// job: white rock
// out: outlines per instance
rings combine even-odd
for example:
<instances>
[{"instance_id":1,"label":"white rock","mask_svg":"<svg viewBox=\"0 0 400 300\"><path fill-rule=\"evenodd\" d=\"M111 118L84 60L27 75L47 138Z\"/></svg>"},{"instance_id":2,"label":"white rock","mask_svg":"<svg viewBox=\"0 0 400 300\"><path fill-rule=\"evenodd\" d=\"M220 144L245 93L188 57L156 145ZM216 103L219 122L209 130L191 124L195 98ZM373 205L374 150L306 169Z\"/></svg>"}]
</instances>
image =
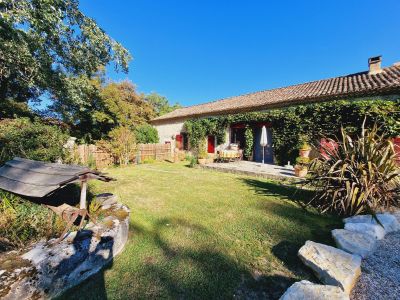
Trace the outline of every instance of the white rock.
<instances>
[{"instance_id":1,"label":"white rock","mask_svg":"<svg viewBox=\"0 0 400 300\"><path fill-rule=\"evenodd\" d=\"M103 205L111 205L117 203L117 196L113 194L109 193L104 193L96 196L96 200Z\"/></svg>"},{"instance_id":2,"label":"white rock","mask_svg":"<svg viewBox=\"0 0 400 300\"><path fill-rule=\"evenodd\" d=\"M316 243L308 240L305 245L299 249L298 254L303 263L314 271L316 275L324 284L336 286L340 287L345 292L349 294L361 273L360 264L361 266L361 257L357 255L353 255L336 248L322 244Z\"/></svg>"},{"instance_id":3,"label":"white rock","mask_svg":"<svg viewBox=\"0 0 400 300\"><path fill-rule=\"evenodd\" d=\"M112 219L112 226L106 229L102 228L98 231L88 230L83 230L78 233L73 231L70 236L60 242L54 243L37 243L33 249L21 256L25 259L29 259L31 263L28 268L24 267L10 272L1 272L0 287L0 298L5 300L24 299L52 299L57 297L70 288L79 284L100 270L122 251L127 241L129 232L129 214L124 220ZM25 275L16 277L18 273ZM72 237L72 241L67 239Z\"/></svg>"},{"instance_id":4,"label":"white rock","mask_svg":"<svg viewBox=\"0 0 400 300\"><path fill-rule=\"evenodd\" d=\"M387 233L399 230L400 229L400 225L396 217L388 213L383 213L385 214L376 214L376 216L379 221L384 227L384 228ZM358 215L356 216L350 217L343 220L345 224L350 223L365 223L377 225L381 225L371 216L373 215Z\"/></svg>"},{"instance_id":5,"label":"white rock","mask_svg":"<svg viewBox=\"0 0 400 300\"><path fill-rule=\"evenodd\" d=\"M38 264L46 259L48 255L48 250L46 247L44 242L40 242L36 244L35 247L28 252L22 255L22 258L25 259L30 260L33 264L38 265Z\"/></svg>"},{"instance_id":6,"label":"white rock","mask_svg":"<svg viewBox=\"0 0 400 300\"><path fill-rule=\"evenodd\" d=\"M395 217L399 224L400 224L400 210L397 210L391 214Z\"/></svg>"},{"instance_id":7,"label":"white rock","mask_svg":"<svg viewBox=\"0 0 400 300\"><path fill-rule=\"evenodd\" d=\"M363 233L368 234L375 238L379 240L383 239L386 233L383 227L379 225L376 225L368 223L346 223L344 227L347 230Z\"/></svg>"},{"instance_id":8,"label":"white rock","mask_svg":"<svg viewBox=\"0 0 400 300\"><path fill-rule=\"evenodd\" d=\"M323 285L315 284L305 280L297 282L290 286L288 290L281 296L280 300L328 300L326 299L333 300L349 300L349 296L344 293L341 288L335 286Z\"/></svg>"},{"instance_id":9,"label":"white rock","mask_svg":"<svg viewBox=\"0 0 400 300\"><path fill-rule=\"evenodd\" d=\"M376 239L370 235L354 231L351 231L343 229L336 229L332 231L332 236L336 243L337 247L350 253L359 255L363 258L365 257L373 251L376 243Z\"/></svg>"}]
</instances>

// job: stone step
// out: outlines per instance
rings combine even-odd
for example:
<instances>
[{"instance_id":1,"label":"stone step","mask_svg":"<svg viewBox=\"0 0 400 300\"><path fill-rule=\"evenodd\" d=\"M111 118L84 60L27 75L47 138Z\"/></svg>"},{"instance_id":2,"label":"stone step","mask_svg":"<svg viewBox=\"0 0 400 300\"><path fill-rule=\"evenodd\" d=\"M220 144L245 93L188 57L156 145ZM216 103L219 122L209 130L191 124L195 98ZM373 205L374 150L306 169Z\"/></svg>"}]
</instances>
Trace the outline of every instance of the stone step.
<instances>
[{"instance_id":1,"label":"stone step","mask_svg":"<svg viewBox=\"0 0 400 300\"><path fill-rule=\"evenodd\" d=\"M280 300L349 300L349 296L340 288L336 286L324 285L317 284L304 280L303 281L297 282L290 286L286 292L281 296Z\"/></svg>"},{"instance_id":2,"label":"stone step","mask_svg":"<svg viewBox=\"0 0 400 300\"><path fill-rule=\"evenodd\" d=\"M376 243L376 239L370 235L354 231L344 230L346 229L336 229L332 231L332 236L338 248L350 253L359 255L363 258L369 255L374 250Z\"/></svg>"},{"instance_id":3,"label":"stone step","mask_svg":"<svg viewBox=\"0 0 400 300\"><path fill-rule=\"evenodd\" d=\"M400 225L396 217L388 213L383 213L385 214L376 214L376 216L379 221L384 228L386 233L396 231L400 229ZM343 219L343 220L345 224L352 223L364 223L376 225L381 225L371 216L373 215L357 215L352 217L351 217Z\"/></svg>"},{"instance_id":4,"label":"stone step","mask_svg":"<svg viewBox=\"0 0 400 300\"><path fill-rule=\"evenodd\" d=\"M379 240L383 239L386 233L383 227L382 226L369 223L346 223L344 227L344 229L351 231L367 234Z\"/></svg>"},{"instance_id":5,"label":"stone step","mask_svg":"<svg viewBox=\"0 0 400 300\"><path fill-rule=\"evenodd\" d=\"M316 243L308 240L305 245L299 249L298 254L303 263L314 271L316 275L324 284L336 286L340 287L346 294L349 294L361 273L361 257L357 255L353 255L336 248L322 244Z\"/></svg>"}]
</instances>

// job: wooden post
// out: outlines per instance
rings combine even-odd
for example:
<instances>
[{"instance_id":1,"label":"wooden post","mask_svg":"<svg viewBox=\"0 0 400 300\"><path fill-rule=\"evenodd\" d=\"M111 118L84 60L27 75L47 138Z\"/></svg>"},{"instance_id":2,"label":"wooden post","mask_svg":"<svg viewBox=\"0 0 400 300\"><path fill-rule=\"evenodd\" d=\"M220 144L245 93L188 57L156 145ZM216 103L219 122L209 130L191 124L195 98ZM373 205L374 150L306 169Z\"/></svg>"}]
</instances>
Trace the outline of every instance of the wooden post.
<instances>
[{"instance_id":1,"label":"wooden post","mask_svg":"<svg viewBox=\"0 0 400 300\"><path fill-rule=\"evenodd\" d=\"M87 207L86 203L87 185L87 180L85 179L81 182L81 186L80 203L80 209L86 209Z\"/></svg>"}]
</instances>

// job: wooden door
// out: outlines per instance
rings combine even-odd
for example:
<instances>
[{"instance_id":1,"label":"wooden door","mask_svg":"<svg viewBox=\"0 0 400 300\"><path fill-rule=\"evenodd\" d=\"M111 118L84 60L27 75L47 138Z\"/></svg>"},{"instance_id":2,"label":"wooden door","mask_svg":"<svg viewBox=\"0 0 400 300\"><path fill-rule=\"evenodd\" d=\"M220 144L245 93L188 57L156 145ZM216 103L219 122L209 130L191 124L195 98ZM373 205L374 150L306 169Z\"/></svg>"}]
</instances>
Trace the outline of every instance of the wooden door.
<instances>
[{"instance_id":1,"label":"wooden door","mask_svg":"<svg viewBox=\"0 0 400 300\"><path fill-rule=\"evenodd\" d=\"M183 150L183 136L179 134L177 135L176 136L176 140L175 147L179 149L179 150Z\"/></svg>"},{"instance_id":2,"label":"wooden door","mask_svg":"<svg viewBox=\"0 0 400 300\"><path fill-rule=\"evenodd\" d=\"M215 153L215 136L210 135L209 137L208 135L208 144L207 142L208 148L207 146L208 150L208 153Z\"/></svg>"}]
</instances>

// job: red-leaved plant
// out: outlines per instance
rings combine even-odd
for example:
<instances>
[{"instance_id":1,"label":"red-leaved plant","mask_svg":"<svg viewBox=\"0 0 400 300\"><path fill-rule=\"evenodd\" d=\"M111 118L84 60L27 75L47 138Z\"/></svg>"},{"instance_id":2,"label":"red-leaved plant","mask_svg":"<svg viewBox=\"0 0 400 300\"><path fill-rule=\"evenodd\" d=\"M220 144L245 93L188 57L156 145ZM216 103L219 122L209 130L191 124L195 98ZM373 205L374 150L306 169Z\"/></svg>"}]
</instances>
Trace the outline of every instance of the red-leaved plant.
<instances>
[{"instance_id":1,"label":"red-leaved plant","mask_svg":"<svg viewBox=\"0 0 400 300\"><path fill-rule=\"evenodd\" d=\"M336 142L336 147L325 147L323 156L312 161L310 169L310 175L307 182L316 188L316 196L310 201L323 212L331 211L341 215L349 216L364 213L373 213L392 207L398 207L400 203L400 170L395 161L396 155L393 142L383 134L380 134L376 124L370 129L364 128L365 121L362 126L361 135L354 139L342 128L341 133L341 139Z\"/></svg>"}]
</instances>

